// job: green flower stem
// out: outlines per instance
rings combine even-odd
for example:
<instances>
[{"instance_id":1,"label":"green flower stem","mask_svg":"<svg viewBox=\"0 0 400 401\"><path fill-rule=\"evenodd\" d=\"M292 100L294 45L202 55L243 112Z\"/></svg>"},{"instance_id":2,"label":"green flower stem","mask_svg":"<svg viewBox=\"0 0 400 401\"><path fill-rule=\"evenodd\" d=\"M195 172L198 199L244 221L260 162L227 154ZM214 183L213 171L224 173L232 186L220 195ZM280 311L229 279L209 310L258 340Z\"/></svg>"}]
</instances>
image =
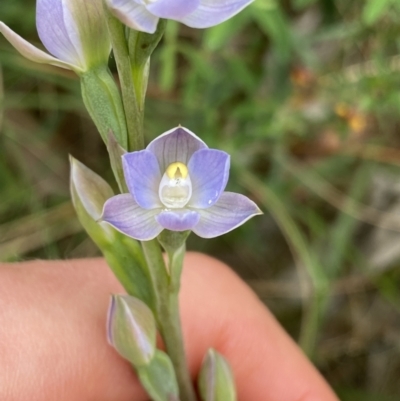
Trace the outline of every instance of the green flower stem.
<instances>
[{"instance_id":1,"label":"green flower stem","mask_svg":"<svg viewBox=\"0 0 400 401\"><path fill-rule=\"evenodd\" d=\"M132 75L132 71L127 40L125 33L125 26L109 12L106 3L104 7L107 18L107 23L117 67L121 86L123 103L124 107L128 132L128 151L134 151L144 149L143 124L143 113L140 111L138 102L136 98Z\"/></svg>"},{"instance_id":2,"label":"green flower stem","mask_svg":"<svg viewBox=\"0 0 400 401\"><path fill-rule=\"evenodd\" d=\"M187 364L183 341L179 311L179 283L174 283L169 274L162 255L161 248L157 240L148 241L142 242L143 251L149 268L156 294L156 320L160 329L167 351L173 363L179 386L181 401L196 401L196 398ZM170 260L170 272L182 270L182 265L185 248L183 244L176 252Z\"/></svg>"},{"instance_id":3,"label":"green flower stem","mask_svg":"<svg viewBox=\"0 0 400 401\"><path fill-rule=\"evenodd\" d=\"M197 401L186 360L179 311L179 296L180 278L185 250L185 240L188 234L184 234L184 240L180 242L179 236L171 235L173 248L169 247L166 248L169 258L169 273L166 267L160 245L156 240L142 242L142 248L148 267L154 295L154 302L153 311L167 350L173 364L179 387L181 401ZM112 16L104 2L109 32L119 75L128 133L128 152L144 149L143 125L145 96L147 85L150 61L150 55L162 37L166 24L162 21L155 35L149 35L132 31L128 32L129 42L128 44L127 33L122 23ZM113 170L122 191L124 190L120 177L120 166L114 163ZM119 151L115 145L110 140L109 152L118 155Z\"/></svg>"},{"instance_id":4,"label":"green flower stem","mask_svg":"<svg viewBox=\"0 0 400 401\"><path fill-rule=\"evenodd\" d=\"M143 251L150 273L152 284L156 299L156 306L154 312L156 315L156 320L159 321L160 319L160 310L162 306L162 302L168 297L168 288L169 278L167 270L160 247L156 239L149 241L142 241L142 247Z\"/></svg>"},{"instance_id":5,"label":"green flower stem","mask_svg":"<svg viewBox=\"0 0 400 401\"><path fill-rule=\"evenodd\" d=\"M177 378L180 391L180 401L196 401L196 397L192 383L186 359L183 341L179 310L179 301L177 293L171 293L169 297L169 301L162 310L162 315L161 330L166 348L174 367Z\"/></svg>"},{"instance_id":6,"label":"green flower stem","mask_svg":"<svg viewBox=\"0 0 400 401\"><path fill-rule=\"evenodd\" d=\"M171 292L178 294L180 287L180 282L183 265L183 260L185 255L186 249L186 238L190 235L190 231L176 232L167 230L163 230L161 234L158 236L158 240L164 249L167 253L169 262L169 267L170 283L169 287Z\"/></svg>"},{"instance_id":7,"label":"green flower stem","mask_svg":"<svg viewBox=\"0 0 400 401\"><path fill-rule=\"evenodd\" d=\"M121 193L128 193L129 191L125 180L122 163L122 157L126 152L119 144L116 139L114 135L110 132L108 138L107 149L109 154L111 167L118 186Z\"/></svg>"},{"instance_id":8,"label":"green flower stem","mask_svg":"<svg viewBox=\"0 0 400 401\"><path fill-rule=\"evenodd\" d=\"M150 34L133 30L134 29L129 30L128 39L129 55L130 55L132 71L132 78L135 90L137 102L139 106L139 110L143 118L144 114L145 98L147 89L150 65L150 57L160 41L165 31L167 21L162 19L158 23L156 32L154 34Z\"/></svg>"}]
</instances>

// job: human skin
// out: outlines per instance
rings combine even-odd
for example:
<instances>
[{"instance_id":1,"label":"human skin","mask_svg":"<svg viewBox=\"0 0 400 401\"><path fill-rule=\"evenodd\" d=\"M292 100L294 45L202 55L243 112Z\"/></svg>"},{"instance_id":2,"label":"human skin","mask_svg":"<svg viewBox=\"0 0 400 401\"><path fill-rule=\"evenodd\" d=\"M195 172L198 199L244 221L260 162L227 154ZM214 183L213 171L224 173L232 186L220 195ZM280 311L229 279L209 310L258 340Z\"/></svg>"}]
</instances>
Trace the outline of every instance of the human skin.
<instances>
[{"instance_id":1,"label":"human skin","mask_svg":"<svg viewBox=\"0 0 400 401\"><path fill-rule=\"evenodd\" d=\"M0 265L0 401L148 401L128 363L122 359L106 341L106 315L110 294L124 292L102 259L83 259L66 261L40 261ZM180 302L184 335L191 373L195 377L208 347L213 347L230 361L236 380L239 401L338 401L336 397L319 374L252 291L223 263L201 254L189 253L185 259Z\"/></svg>"}]
</instances>

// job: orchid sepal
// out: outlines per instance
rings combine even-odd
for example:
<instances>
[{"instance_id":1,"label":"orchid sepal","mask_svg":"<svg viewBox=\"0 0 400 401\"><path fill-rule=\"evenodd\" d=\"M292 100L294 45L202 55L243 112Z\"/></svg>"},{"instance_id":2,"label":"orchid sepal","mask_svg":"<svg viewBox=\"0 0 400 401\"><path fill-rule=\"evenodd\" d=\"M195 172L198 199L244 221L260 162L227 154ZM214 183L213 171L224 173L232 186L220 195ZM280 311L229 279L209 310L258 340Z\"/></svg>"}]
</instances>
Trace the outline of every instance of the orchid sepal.
<instances>
[{"instance_id":1,"label":"orchid sepal","mask_svg":"<svg viewBox=\"0 0 400 401\"><path fill-rule=\"evenodd\" d=\"M93 0L89 2L83 2L79 0L37 0L36 13L36 23L39 36L49 54L35 47L13 31L5 23L0 23L0 31L11 44L25 57L35 62L53 65L75 71L79 75L89 70L103 65L107 65L111 47L107 29L105 23L103 12L102 0Z\"/></svg>"},{"instance_id":2,"label":"orchid sepal","mask_svg":"<svg viewBox=\"0 0 400 401\"><path fill-rule=\"evenodd\" d=\"M126 0L106 0L111 12L126 25L131 28L142 32L153 33L156 31L160 18L175 20L193 28L206 28L217 25L225 21L234 16L250 4L254 0L162 0L148 1Z\"/></svg>"},{"instance_id":3,"label":"orchid sepal","mask_svg":"<svg viewBox=\"0 0 400 401\"><path fill-rule=\"evenodd\" d=\"M79 75L84 71L80 66L63 61L51 55L36 47L24 39L22 37L12 30L4 23L0 21L0 31L8 42L24 57L29 60L41 64L46 64L56 66L65 69L71 70L75 72Z\"/></svg>"}]
</instances>

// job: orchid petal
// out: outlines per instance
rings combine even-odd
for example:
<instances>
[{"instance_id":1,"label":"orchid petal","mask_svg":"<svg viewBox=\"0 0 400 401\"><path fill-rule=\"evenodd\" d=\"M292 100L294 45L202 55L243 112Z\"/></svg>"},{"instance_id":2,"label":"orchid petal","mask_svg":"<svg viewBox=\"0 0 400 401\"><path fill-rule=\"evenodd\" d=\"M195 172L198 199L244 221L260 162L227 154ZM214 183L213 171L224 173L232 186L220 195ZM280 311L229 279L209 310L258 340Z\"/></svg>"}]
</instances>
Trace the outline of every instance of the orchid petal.
<instances>
[{"instance_id":1,"label":"orchid petal","mask_svg":"<svg viewBox=\"0 0 400 401\"><path fill-rule=\"evenodd\" d=\"M144 5L136 3L135 1L129 0L107 0L107 3L110 10L119 20L129 27L136 30L149 33L155 33L159 19L159 18L148 11Z\"/></svg>"},{"instance_id":2,"label":"orchid petal","mask_svg":"<svg viewBox=\"0 0 400 401\"><path fill-rule=\"evenodd\" d=\"M187 165L192 155L199 149L208 148L206 144L192 132L185 128L181 127L178 127L166 132L154 140L148 145L147 150L151 151L157 158L162 172L164 172L171 163L177 162L181 162Z\"/></svg>"},{"instance_id":3,"label":"orchid petal","mask_svg":"<svg viewBox=\"0 0 400 401\"><path fill-rule=\"evenodd\" d=\"M200 0L200 6L193 12L179 20L181 22L190 27L195 28L207 28L221 23L234 16L251 3L254 0Z\"/></svg>"},{"instance_id":4,"label":"orchid petal","mask_svg":"<svg viewBox=\"0 0 400 401\"><path fill-rule=\"evenodd\" d=\"M72 18L68 18L68 26L65 20L69 11L63 1L45 0L37 0L36 17L37 31L42 42L49 52L61 60L69 63L83 67L85 66L81 45L79 41L79 37L78 28ZM74 38L73 42L70 38Z\"/></svg>"},{"instance_id":5,"label":"orchid petal","mask_svg":"<svg viewBox=\"0 0 400 401\"><path fill-rule=\"evenodd\" d=\"M101 220L108 223L124 234L139 240L145 241L153 239L163 230L163 227L156 221L155 216L159 213L159 209L148 210L140 207L134 200L130 194L121 194L111 198L105 203Z\"/></svg>"},{"instance_id":6,"label":"orchid petal","mask_svg":"<svg viewBox=\"0 0 400 401\"><path fill-rule=\"evenodd\" d=\"M54 65L63 68L77 71L81 70L79 66L64 62L48 54L34 46L13 31L6 25L2 22L0 22L0 31L4 36L10 43L21 55L30 60L37 63Z\"/></svg>"},{"instance_id":7,"label":"orchid petal","mask_svg":"<svg viewBox=\"0 0 400 401\"><path fill-rule=\"evenodd\" d=\"M67 32L70 39L80 56L82 66L86 66L86 68L95 67L99 65L107 65L111 49L111 44L105 15L103 7L103 0L92 0L88 1L76 0L63 0L64 21Z\"/></svg>"},{"instance_id":8,"label":"orchid petal","mask_svg":"<svg viewBox=\"0 0 400 401\"><path fill-rule=\"evenodd\" d=\"M252 217L262 213L255 203L245 196L240 194L228 192L224 192L219 199L217 203L208 209L198 210L201 217L199 223L191 230L199 236L205 238L212 238L226 233L241 225Z\"/></svg>"},{"instance_id":9,"label":"orchid petal","mask_svg":"<svg viewBox=\"0 0 400 401\"><path fill-rule=\"evenodd\" d=\"M145 209L153 209L162 206L158 195L159 185L161 181L161 176L159 164L155 155L147 150L127 153L122 157L125 179L130 192L138 204Z\"/></svg>"},{"instance_id":10,"label":"orchid petal","mask_svg":"<svg viewBox=\"0 0 400 401\"><path fill-rule=\"evenodd\" d=\"M194 12L199 5L200 0L173 0L175 1L167 0L159 0L154 2L150 2L146 7L148 11L157 16L161 18L178 20Z\"/></svg>"},{"instance_id":11,"label":"orchid petal","mask_svg":"<svg viewBox=\"0 0 400 401\"><path fill-rule=\"evenodd\" d=\"M195 208L207 208L215 204L221 195L225 188L229 177L230 160L230 156L225 152L213 149L201 149L193 154L188 164L188 168L192 185L192 195L188 206Z\"/></svg>"},{"instance_id":12,"label":"orchid petal","mask_svg":"<svg viewBox=\"0 0 400 401\"><path fill-rule=\"evenodd\" d=\"M157 221L163 228L175 231L182 231L191 230L199 222L200 216L198 212L184 209L182 210L169 210L163 211L155 217Z\"/></svg>"}]
</instances>

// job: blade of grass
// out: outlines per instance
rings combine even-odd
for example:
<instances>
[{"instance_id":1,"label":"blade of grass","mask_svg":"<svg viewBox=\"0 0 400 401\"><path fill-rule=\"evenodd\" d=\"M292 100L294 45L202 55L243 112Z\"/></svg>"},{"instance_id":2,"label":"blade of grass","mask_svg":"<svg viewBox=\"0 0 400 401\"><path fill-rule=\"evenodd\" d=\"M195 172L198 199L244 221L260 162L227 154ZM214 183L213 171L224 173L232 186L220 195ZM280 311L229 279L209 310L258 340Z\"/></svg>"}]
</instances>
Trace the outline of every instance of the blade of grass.
<instances>
[{"instance_id":1,"label":"blade of grass","mask_svg":"<svg viewBox=\"0 0 400 401\"><path fill-rule=\"evenodd\" d=\"M381 228L392 230L398 232L400 231L400 217L392 214L383 212L355 200L338 190L331 184L323 178L313 169L307 166L304 166L288 158L277 160L280 165L294 176L309 189L334 207L358 220L368 223Z\"/></svg>"},{"instance_id":2,"label":"blade of grass","mask_svg":"<svg viewBox=\"0 0 400 401\"><path fill-rule=\"evenodd\" d=\"M69 204L64 204L53 210L41 212L43 220L36 219L37 216L31 216L18 222L9 223L11 226L11 232L7 232L7 225L0 226L0 232L6 232L5 237L9 239L4 242L0 243L0 261L10 261L18 259L22 256L37 249L44 248L51 244L56 242L71 235L77 234L83 230L77 219L73 217L71 212L72 208ZM30 232L21 235L22 225L30 218L29 226ZM21 234L16 236L14 234Z\"/></svg>"},{"instance_id":3,"label":"blade of grass","mask_svg":"<svg viewBox=\"0 0 400 401\"><path fill-rule=\"evenodd\" d=\"M316 347L316 343L324 309L329 296L329 282L323 270L322 266L311 251L310 245L294 221L285 209L283 204L273 189L254 175L242 168L238 170L239 180L242 186L255 195L260 201L270 212L281 229L288 242L293 254L299 273L300 283L303 293L303 316L299 341L300 345L306 354L312 358ZM305 271L307 275L302 274Z\"/></svg>"}]
</instances>

